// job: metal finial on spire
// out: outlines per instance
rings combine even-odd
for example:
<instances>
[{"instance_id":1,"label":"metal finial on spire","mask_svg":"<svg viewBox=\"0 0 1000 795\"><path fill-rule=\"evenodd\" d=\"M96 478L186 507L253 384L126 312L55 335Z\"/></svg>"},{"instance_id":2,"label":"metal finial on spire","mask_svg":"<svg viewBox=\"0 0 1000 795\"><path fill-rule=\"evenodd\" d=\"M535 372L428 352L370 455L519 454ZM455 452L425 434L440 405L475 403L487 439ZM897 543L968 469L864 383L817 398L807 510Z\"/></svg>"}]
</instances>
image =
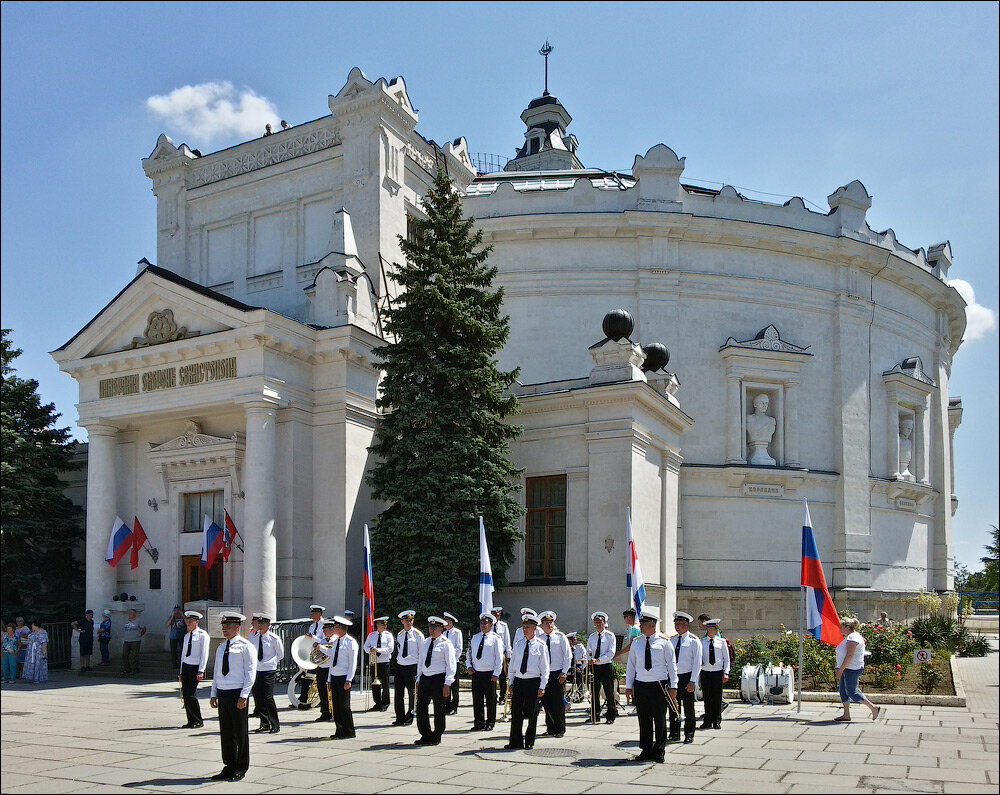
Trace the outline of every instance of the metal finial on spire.
<instances>
[{"instance_id":1,"label":"metal finial on spire","mask_svg":"<svg viewBox=\"0 0 1000 795\"><path fill-rule=\"evenodd\" d=\"M548 56L554 49L547 39L543 46L539 51L539 54L543 56L545 60L545 85L543 93L543 96L549 96L548 87Z\"/></svg>"}]
</instances>

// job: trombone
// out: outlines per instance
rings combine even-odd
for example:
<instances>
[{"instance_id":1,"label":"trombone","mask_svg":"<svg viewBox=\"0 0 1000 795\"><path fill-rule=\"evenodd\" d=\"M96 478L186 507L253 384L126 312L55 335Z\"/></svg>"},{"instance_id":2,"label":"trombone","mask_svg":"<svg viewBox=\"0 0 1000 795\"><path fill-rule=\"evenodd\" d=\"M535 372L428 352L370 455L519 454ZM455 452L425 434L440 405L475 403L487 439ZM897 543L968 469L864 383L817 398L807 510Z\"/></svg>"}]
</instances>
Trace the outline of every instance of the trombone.
<instances>
[{"instance_id":1,"label":"trombone","mask_svg":"<svg viewBox=\"0 0 1000 795\"><path fill-rule=\"evenodd\" d=\"M504 698L504 707L502 717L503 722L508 720L508 715L511 704L512 692L512 684L508 675L509 665L507 658L505 654L503 661L503 669L504 679L507 684L507 686Z\"/></svg>"},{"instance_id":2,"label":"trombone","mask_svg":"<svg viewBox=\"0 0 1000 795\"><path fill-rule=\"evenodd\" d=\"M597 703L598 695L594 688L594 681L593 658L588 654L585 659L584 678L584 686L588 694L590 702L590 724L597 724Z\"/></svg>"}]
</instances>

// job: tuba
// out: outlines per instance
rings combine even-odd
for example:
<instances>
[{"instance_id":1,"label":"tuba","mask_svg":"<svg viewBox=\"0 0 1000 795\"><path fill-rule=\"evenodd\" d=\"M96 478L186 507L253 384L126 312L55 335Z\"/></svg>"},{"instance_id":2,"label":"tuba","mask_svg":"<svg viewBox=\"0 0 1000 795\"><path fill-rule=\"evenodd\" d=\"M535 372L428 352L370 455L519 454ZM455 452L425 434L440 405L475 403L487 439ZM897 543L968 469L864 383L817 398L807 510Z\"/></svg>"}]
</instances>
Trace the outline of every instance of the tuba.
<instances>
[{"instance_id":1,"label":"tuba","mask_svg":"<svg viewBox=\"0 0 1000 795\"><path fill-rule=\"evenodd\" d=\"M305 671L311 670L323 664L327 661L328 657L320 648L312 648L315 641L311 635L302 635L293 641L291 649L291 654L293 661L297 664L299 668Z\"/></svg>"}]
</instances>

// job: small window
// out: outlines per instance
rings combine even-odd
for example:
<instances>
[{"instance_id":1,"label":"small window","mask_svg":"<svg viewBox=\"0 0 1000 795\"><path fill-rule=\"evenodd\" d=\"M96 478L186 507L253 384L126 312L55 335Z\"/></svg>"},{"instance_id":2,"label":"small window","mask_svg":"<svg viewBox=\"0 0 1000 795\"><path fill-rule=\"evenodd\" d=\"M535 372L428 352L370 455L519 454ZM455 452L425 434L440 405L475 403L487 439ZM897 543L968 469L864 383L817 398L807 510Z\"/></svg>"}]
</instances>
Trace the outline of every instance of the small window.
<instances>
[{"instance_id":1,"label":"small window","mask_svg":"<svg viewBox=\"0 0 1000 795\"><path fill-rule=\"evenodd\" d=\"M526 482L526 497L527 505L525 542L526 556L526 579L565 579L566 537L566 475L549 477L529 478Z\"/></svg>"},{"instance_id":2,"label":"small window","mask_svg":"<svg viewBox=\"0 0 1000 795\"><path fill-rule=\"evenodd\" d=\"M218 491L189 493L184 495L184 522L183 533L203 532L203 516L207 515L218 525L222 527L224 523L224 491Z\"/></svg>"},{"instance_id":3,"label":"small window","mask_svg":"<svg viewBox=\"0 0 1000 795\"><path fill-rule=\"evenodd\" d=\"M537 154L540 150L541 142L541 138L532 138L529 143L529 155Z\"/></svg>"}]
</instances>

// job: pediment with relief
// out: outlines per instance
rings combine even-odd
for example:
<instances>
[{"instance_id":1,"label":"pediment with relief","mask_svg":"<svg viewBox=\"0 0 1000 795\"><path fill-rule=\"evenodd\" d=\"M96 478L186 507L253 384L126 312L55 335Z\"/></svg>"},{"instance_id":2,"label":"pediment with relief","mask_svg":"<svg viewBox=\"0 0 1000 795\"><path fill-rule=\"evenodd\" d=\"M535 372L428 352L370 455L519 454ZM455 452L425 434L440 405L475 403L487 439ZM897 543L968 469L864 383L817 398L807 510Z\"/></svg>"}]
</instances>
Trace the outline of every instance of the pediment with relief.
<instances>
[{"instance_id":1,"label":"pediment with relief","mask_svg":"<svg viewBox=\"0 0 1000 795\"><path fill-rule=\"evenodd\" d=\"M241 495L240 470L245 452L245 435L238 432L228 437L219 437L204 433L199 423L189 419L182 434L158 445L150 442L147 456L155 472L161 476L163 487L162 495L165 502L169 501L171 483L188 480L216 477L230 477L233 495Z\"/></svg>"},{"instance_id":2,"label":"pediment with relief","mask_svg":"<svg viewBox=\"0 0 1000 795\"><path fill-rule=\"evenodd\" d=\"M752 340L738 341L733 337L729 337L721 349L730 348L741 348L751 350L759 350L786 353L795 353L808 355L808 347L800 347L781 339L778 329L772 324L759 331Z\"/></svg>"}]
</instances>

